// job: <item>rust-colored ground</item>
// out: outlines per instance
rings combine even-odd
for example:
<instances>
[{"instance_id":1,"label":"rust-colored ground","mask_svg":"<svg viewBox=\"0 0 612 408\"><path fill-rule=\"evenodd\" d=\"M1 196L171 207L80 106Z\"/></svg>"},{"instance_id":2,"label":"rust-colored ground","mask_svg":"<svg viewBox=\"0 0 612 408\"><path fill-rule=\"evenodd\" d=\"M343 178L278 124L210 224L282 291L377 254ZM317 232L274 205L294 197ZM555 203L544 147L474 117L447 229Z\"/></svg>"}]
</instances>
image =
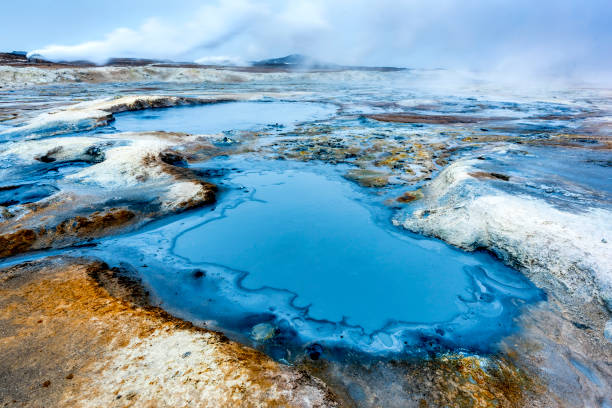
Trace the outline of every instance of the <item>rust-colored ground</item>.
<instances>
[{"instance_id":1,"label":"rust-colored ground","mask_svg":"<svg viewBox=\"0 0 612 408\"><path fill-rule=\"evenodd\" d=\"M190 324L172 317L159 309L146 306L146 294L139 285L119 271L110 269L103 263L81 259L47 258L41 261L20 264L0 271L0 406L52 407L61 406L211 406L334 406L334 398L321 382L306 374L274 362L261 353L228 340L221 334L194 327Z\"/></svg>"}]
</instances>

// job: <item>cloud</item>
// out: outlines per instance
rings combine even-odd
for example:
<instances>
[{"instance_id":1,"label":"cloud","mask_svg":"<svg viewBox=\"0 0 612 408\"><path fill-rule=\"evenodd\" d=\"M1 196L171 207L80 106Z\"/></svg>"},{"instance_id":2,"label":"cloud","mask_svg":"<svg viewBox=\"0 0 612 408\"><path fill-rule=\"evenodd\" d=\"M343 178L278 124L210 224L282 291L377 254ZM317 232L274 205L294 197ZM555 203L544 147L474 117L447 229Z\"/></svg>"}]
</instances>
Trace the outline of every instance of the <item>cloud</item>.
<instances>
[{"instance_id":1,"label":"cloud","mask_svg":"<svg viewBox=\"0 0 612 408\"><path fill-rule=\"evenodd\" d=\"M235 66L243 66L248 63L242 59L238 57L228 56L214 56L207 56L196 59L194 62L198 64L209 65L214 65Z\"/></svg>"},{"instance_id":2,"label":"cloud","mask_svg":"<svg viewBox=\"0 0 612 408\"><path fill-rule=\"evenodd\" d=\"M227 60L241 61L280 56L298 52L335 63L421 67L440 67L497 72L537 72L562 75L586 75L590 72L605 72L612 63L612 4L607 0L586 0L582 2L571 0L467 0L459 2L450 0L381 0L374 2L363 0L296 0L290 1L224 0L184 11L181 18L152 17L138 27L115 29L99 40L72 45L50 45L34 51L52 59L87 59L101 63L111 57L136 57L212 61L221 54Z\"/></svg>"},{"instance_id":3,"label":"cloud","mask_svg":"<svg viewBox=\"0 0 612 408\"><path fill-rule=\"evenodd\" d=\"M54 60L86 59L95 62L101 63L113 57L176 58L184 55L195 49L206 49L213 48L227 41L248 27L249 21L258 19L259 12L252 2L241 0L232 0L213 5L204 6L195 11L187 20L179 22L167 20L158 17L147 19L139 28L118 28L110 32L102 40L86 42L74 45L62 45L54 44L32 51Z\"/></svg>"}]
</instances>

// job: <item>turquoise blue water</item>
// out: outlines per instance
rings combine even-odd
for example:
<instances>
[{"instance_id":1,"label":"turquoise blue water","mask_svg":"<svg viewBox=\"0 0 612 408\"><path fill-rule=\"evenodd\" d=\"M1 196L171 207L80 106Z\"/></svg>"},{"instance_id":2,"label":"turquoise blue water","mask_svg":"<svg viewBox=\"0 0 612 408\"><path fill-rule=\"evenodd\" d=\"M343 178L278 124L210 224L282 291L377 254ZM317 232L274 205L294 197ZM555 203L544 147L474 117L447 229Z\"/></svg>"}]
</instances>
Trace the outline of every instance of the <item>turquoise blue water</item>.
<instances>
[{"instance_id":1,"label":"turquoise blue water","mask_svg":"<svg viewBox=\"0 0 612 408\"><path fill-rule=\"evenodd\" d=\"M351 349L369 353L406 352L435 348L491 349L497 339L513 330L513 320L523 304L542 299L541 293L525 278L486 253L464 253L437 240L426 239L397 230L390 224L391 210L379 204L379 197L342 178L339 169L331 166L222 157L201 164L200 169L219 175L211 180L221 187L218 204L213 208L205 208L152 225L140 232L108 240L92 252L117 264L124 261L135 265L156 302L173 314L224 332L244 342L258 344L275 357L287 359L289 351L315 342L329 348ZM262 339L261 330L273 337Z\"/></svg>"},{"instance_id":2,"label":"turquoise blue water","mask_svg":"<svg viewBox=\"0 0 612 408\"><path fill-rule=\"evenodd\" d=\"M438 351L449 349L492 350L499 339L513 330L513 320L520 312L523 304L541 300L543 295L521 274L509 268L487 253L466 253L435 240L412 235L391 225L392 210L380 203L393 194L391 186L384 191L361 188L341 177L348 169L319 163L262 160L232 155L193 165L208 180L220 186L218 205L159 220L131 234L103 239L95 249L80 249L80 254L97 256L115 266L132 268L150 290L154 302L178 316L221 331L238 340L256 345L276 358L291 360L295 353L316 344L325 349L347 349L370 353ZM269 129L272 140L296 124L333 118L336 105L305 102L268 101L223 103L119 113L113 123L99 132L159 130L207 134ZM30 200L33 191L23 189L24 200Z\"/></svg>"},{"instance_id":3,"label":"turquoise blue water","mask_svg":"<svg viewBox=\"0 0 612 408\"><path fill-rule=\"evenodd\" d=\"M248 173L233 177L231 181L252 190L249 199L231 208L221 208L205 222L181 234L176 240L174 253L195 263L212 263L249 273L241 283L247 289L258 289L266 286L286 289L297 294L296 305L309 306L309 316L315 319L339 322L345 317L348 324L358 325L370 332L381 328L390 320L429 323L450 320L462 310L457 296L469 297L469 278L462 268L480 264L467 256L442 245L422 246L387 230L375 223L367 208L350 197L353 193L348 183L311 172L289 170L282 172L268 171Z\"/></svg>"}]
</instances>

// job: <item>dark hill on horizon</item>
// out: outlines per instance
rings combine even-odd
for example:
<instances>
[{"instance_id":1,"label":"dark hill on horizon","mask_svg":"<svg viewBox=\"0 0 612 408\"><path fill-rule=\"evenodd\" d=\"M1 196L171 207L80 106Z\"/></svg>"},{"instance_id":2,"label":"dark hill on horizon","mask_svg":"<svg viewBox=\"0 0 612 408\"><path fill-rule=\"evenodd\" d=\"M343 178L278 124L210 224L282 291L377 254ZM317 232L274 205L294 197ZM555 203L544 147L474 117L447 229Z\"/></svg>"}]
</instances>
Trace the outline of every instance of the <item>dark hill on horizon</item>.
<instances>
[{"instance_id":1,"label":"dark hill on horizon","mask_svg":"<svg viewBox=\"0 0 612 408\"><path fill-rule=\"evenodd\" d=\"M180 62L164 59L130 58L110 58L105 64L96 64L87 60L67 61L50 61L39 55L33 55L28 57L26 51L13 51L11 52L0 52L0 65L19 67L30 66L49 67L97 67L104 66L129 67L148 66L167 67L210 68L227 69L231 70L257 72L292 71L331 71L354 70L377 71L398 71L403 70L407 68L389 67L374 67L341 65L319 61L311 57L300 54L291 54L284 57L260 60L251 62L250 65L242 66L207 65L190 62Z\"/></svg>"}]
</instances>

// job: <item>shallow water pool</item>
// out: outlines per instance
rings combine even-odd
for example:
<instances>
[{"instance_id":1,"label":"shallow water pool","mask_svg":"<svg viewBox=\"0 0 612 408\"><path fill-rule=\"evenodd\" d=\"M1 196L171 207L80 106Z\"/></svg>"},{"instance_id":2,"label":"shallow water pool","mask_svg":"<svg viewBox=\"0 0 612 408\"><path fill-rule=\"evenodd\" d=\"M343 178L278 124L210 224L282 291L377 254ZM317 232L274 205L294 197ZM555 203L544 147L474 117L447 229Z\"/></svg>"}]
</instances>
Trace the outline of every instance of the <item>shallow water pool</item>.
<instances>
[{"instance_id":1,"label":"shallow water pool","mask_svg":"<svg viewBox=\"0 0 612 408\"><path fill-rule=\"evenodd\" d=\"M110 241L100 251L112 250L113 261L140 259L147 267L140 273L160 305L174 314L236 336L240 340L286 350L315 342L331 347L371 353L401 352L419 349L434 337L436 346L487 349L498 338L512 330L512 321L524 303L541 299L541 293L523 276L484 253L465 253L436 240L421 238L395 230L389 222L390 211L377 203L379 198L343 179L335 169L328 166L219 158L204 164L224 175L215 180L223 189L216 208L204 208L157 227L153 226L144 232Z\"/></svg>"},{"instance_id":2,"label":"shallow water pool","mask_svg":"<svg viewBox=\"0 0 612 408\"><path fill-rule=\"evenodd\" d=\"M187 132L195 134L214 134L226 131L243 131L260 129L271 125L277 127L288 127L300 122L310 121L330 116L335 112L335 106L328 104L301 102L261 101L255 102L229 102L184 106L160 109L150 109L120 113L115 115L115 120L112 125L114 129L121 132L132 131L152 131Z\"/></svg>"},{"instance_id":3,"label":"shallow water pool","mask_svg":"<svg viewBox=\"0 0 612 408\"><path fill-rule=\"evenodd\" d=\"M361 326L369 332L382 328L389 320L430 323L450 320L462 310L457 296L469 297L469 277L462 268L479 264L443 245L420 246L381 227L374 222L366 207L351 199L351 188L347 183L310 172L290 170L283 172L262 172L248 173L233 177L232 181L252 190L250 198L230 208L221 208L205 222L181 234L176 240L174 253L194 263L211 263L249 273L241 283L245 288L253 290L265 287L283 288L297 294L296 306L309 306L309 316L315 319L339 322L344 319L348 324Z\"/></svg>"}]
</instances>

